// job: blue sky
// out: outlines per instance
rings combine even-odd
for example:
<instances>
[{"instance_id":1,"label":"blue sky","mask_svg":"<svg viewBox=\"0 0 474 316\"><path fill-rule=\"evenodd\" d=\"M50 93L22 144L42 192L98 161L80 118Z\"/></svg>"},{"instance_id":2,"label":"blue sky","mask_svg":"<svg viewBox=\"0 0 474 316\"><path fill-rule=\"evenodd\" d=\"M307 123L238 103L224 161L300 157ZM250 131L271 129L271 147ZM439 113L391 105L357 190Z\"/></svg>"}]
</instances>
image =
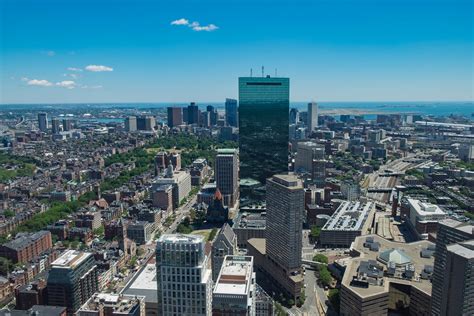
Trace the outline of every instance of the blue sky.
<instances>
[{"instance_id":1,"label":"blue sky","mask_svg":"<svg viewBox=\"0 0 474 316\"><path fill-rule=\"evenodd\" d=\"M218 101L237 96L237 77L249 75L251 67L255 75L260 75L262 64L271 76L278 68L278 75L291 77L291 100L296 101L316 100L332 101L473 100L473 0L315 0L311 1L205 0L174 1L74 0L0 0L0 103L127 102L159 102Z\"/></svg>"}]
</instances>

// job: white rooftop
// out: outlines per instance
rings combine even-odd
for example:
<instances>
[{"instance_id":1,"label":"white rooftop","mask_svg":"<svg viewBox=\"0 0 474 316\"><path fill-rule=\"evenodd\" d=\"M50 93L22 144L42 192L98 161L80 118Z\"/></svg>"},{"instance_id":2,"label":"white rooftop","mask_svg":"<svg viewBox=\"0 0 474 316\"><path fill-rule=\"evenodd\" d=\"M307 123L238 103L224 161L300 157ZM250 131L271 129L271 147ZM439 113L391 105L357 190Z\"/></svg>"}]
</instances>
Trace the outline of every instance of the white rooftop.
<instances>
[{"instance_id":1,"label":"white rooftop","mask_svg":"<svg viewBox=\"0 0 474 316\"><path fill-rule=\"evenodd\" d=\"M87 253L75 250L67 250L58 258L54 261L53 260L52 266L56 268L72 268L78 265L84 261L87 258L92 255L91 253Z\"/></svg>"},{"instance_id":2,"label":"white rooftop","mask_svg":"<svg viewBox=\"0 0 474 316\"><path fill-rule=\"evenodd\" d=\"M340 205L335 212L322 228L323 230L354 231L361 230L371 211L373 210L374 204L373 202L369 202L365 204L358 202L352 202L344 201Z\"/></svg>"},{"instance_id":3,"label":"white rooftop","mask_svg":"<svg viewBox=\"0 0 474 316\"><path fill-rule=\"evenodd\" d=\"M152 290L157 291L156 268L155 264L147 264L147 265L130 286L129 289L146 290Z\"/></svg>"},{"instance_id":4,"label":"white rooftop","mask_svg":"<svg viewBox=\"0 0 474 316\"><path fill-rule=\"evenodd\" d=\"M226 256L224 261L217 281L213 293L218 295L221 294L247 295L250 290L252 280L253 268L252 270L253 262L253 257L247 256Z\"/></svg>"},{"instance_id":5,"label":"white rooftop","mask_svg":"<svg viewBox=\"0 0 474 316\"><path fill-rule=\"evenodd\" d=\"M408 199L408 202L411 206L418 214L422 216L427 215L445 215L445 212L441 210L441 208L437 205L424 202L414 199Z\"/></svg>"},{"instance_id":6,"label":"white rooftop","mask_svg":"<svg viewBox=\"0 0 474 316\"><path fill-rule=\"evenodd\" d=\"M182 234L163 234L158 241L160 243L199 243L203 242L203 236L199 235L187 234L186 235Z\"/></svg>"}]
</instances>

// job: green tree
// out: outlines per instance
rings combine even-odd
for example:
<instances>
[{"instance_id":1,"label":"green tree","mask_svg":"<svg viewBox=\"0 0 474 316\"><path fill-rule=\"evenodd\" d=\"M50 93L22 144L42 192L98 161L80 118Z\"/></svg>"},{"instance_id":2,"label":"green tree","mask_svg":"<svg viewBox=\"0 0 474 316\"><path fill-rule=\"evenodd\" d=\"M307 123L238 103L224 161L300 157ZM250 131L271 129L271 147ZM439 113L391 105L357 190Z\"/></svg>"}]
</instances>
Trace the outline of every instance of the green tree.
<instances>
[{"instance_id":1,"label":"green tree","mask_svg":"<svg viewBox=\"0 0 474 316\"><path fill-rule=\"evenodd\" d=\"M338 289L330 289L328 294L328 298L337 313L339 313L340 305L340 294Z\"/></svg>"},{"instance_id":2,"label":"green tree","mask_svg":"<svg viewBox=\"0 0 474 316\"><path fill-rule=\"evenodd\" d=\"M314 240L318 240L321 232L321 228L315 225L311 226L311 228L310 237Z\"/></svg>"},{"instance_id":3,"label":"green tree","mask_svg":"<svg viewBox=\"0 0 474 316\"><path fill-rule=\"evenodd\" d=\"M328 259L327 256L326 256L322 254L317 254L313 257L313 261L314 261L327 264L328 263Z\"/></svg>"},{"instance_id":4,"label":"green tree","mask_svg":"<svg viewBox=\"0 0 474 316\"><path fill-rule=\"evenodd\" d=\"M332 278L330 273L326 266L320 266L319 271L319 279L323 285L330 285L332 280Z\"/></svg>"},{"instance_id":5,"label":"green tree","mask_svg":"<svg viewBox=\"0 0 474 316\"><path fill-rule=\"evenodd\" d=\"M208 237L208 241L213 241L218 231L218 229L217 228L213 228L210 233Z\"/></svg>"}]
</instances>

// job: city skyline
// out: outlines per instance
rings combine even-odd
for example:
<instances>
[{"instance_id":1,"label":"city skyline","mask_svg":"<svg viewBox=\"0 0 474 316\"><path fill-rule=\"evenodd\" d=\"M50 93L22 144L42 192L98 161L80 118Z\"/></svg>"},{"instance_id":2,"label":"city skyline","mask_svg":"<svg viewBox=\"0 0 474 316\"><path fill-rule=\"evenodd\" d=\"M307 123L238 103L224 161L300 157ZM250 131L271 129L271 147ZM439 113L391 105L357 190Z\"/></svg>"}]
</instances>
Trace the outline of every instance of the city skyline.
<instances>
[{"instance_id":1,"label":"city skyline","mask_svg":"<svg viewBox=\"0 0 474 316\"><path fill-rule=\"evenodd\" d=\"M385 1L376 4L372 1L343 1L343 5L324 1L309 2L303 1L291 6L282 1L272 2L271 6L265 1L256 2L243 1L226 3L227 7L215 1L204 1L199 4L187 1L163 5L145 1L133 6L127 1L116 2L112 5L106 2L95 2L89 6L73 1L67 5L52 0L39 3L31 1L2 1L2 48L0 58L0 103L180 102L187 100L207 102L237 97L236 81L238 76L248 76L252 67L254 76L261 76L261 66L265 66L265 73L273 76L277 67L279 76L292 78L291 101L471 101L472 97L472 2L465 0L449 1L445 0L433 1L429 7L422 1ZM80 22L87 17L87 23Z\"/></svg>"}]
</instances>

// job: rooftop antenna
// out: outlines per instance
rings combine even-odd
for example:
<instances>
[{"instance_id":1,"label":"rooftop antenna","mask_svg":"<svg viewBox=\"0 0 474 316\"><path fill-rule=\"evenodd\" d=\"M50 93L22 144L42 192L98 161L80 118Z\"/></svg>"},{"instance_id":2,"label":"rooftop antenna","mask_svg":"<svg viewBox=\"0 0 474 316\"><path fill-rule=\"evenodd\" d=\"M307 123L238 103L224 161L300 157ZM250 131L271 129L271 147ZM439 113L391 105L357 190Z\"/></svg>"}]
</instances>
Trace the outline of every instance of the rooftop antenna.
<instances>
[{"instance_id":1,"label":"rooftop antenna","mask_svg":"<svg viewBox=\"0 0 474 316\"><path fill-rule=\"evenodd\" d=\"M250 72L250 77L254 76L253 75L253 70L251 67Z\"/></svg>"},{"instance_id":2,"label":"rooftop antenna","mask_svg":"<svg viewBox=\"0 0 474 316\"><path fill-rule=\"evenodd\" d=\"M277 68L275 68L275 77L277 77Z\"/></svg>"},{"instance_id":3,"label":"rooftop antenna","mask_svg":"<svg viewBox=\"0 0 474 316\"><path fill-rule=\"evenodd\" d=\"M264 66L262 66L262 77L264 77Z\"/></svg>"}]
</instances>

